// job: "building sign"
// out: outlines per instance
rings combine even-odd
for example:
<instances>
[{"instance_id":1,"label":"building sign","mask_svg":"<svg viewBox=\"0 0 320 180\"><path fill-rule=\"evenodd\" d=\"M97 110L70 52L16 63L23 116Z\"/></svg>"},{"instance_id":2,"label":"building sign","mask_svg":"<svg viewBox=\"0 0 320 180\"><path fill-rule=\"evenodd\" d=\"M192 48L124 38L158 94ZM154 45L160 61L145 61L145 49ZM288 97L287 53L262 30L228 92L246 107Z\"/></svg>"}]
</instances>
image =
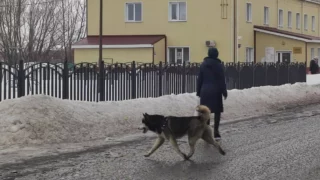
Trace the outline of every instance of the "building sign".
<instances>
[{"instance_id":1,"label":"building sign","mask_svg":"<svg viewBox=\"0 0 320 180\"><path fill-rule=\"evenodd\" d=\"M300 47L293 47L293 54L302 54L302 48Z\"/></svg>"}]
</instances>

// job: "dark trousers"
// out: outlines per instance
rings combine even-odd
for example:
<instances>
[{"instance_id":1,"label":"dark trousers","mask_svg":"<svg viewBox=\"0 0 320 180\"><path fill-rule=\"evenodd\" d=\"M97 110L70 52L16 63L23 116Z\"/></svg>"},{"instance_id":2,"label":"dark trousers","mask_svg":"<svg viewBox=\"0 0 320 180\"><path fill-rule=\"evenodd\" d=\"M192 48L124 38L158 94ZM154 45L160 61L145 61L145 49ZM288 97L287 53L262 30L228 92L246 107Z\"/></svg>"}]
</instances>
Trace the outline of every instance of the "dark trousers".
<instances>
[{"instance_id":1,"label":"dark trousers","mask_svg":"<svg viewBox=\"0 0 320 180\"><path fill-rule=\"evenodd\" d=\"M214 133L219 133L219 128L221 116L221 113L214 113ZM210 120L206 123L209 125L210 125Z\"/></svg>"}]
</instances>

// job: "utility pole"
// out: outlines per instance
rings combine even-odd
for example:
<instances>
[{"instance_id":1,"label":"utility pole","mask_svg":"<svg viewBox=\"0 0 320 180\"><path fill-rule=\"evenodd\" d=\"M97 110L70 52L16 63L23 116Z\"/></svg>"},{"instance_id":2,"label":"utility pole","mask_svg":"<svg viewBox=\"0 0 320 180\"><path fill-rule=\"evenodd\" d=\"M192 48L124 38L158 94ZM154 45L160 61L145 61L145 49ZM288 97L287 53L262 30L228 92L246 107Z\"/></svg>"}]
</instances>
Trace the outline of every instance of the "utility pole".
<instances>
[{"instance_id":1,"label":"utility pole","mask_svg":"<svg viewBox=\"0 0 320 180\"><path fill-rule=\"evenodd\" d=\"M21 0L18 0L18 10L17 25L18 23L17 32L18 48L19 48L18 57L18 63L21 59L22 61L21 56L21 49L22 51L21 44L21 40L20 36L21 36L20 32L21 24Z\"/></svg>"},{"instance_id":2,"label":"utility pole","mask_svg":"<svg viewBox=\"0 0 320 180\"><path fill-rule=\"evenodd\" d=\"M60 1L62 2L62 9L63 13L62 11L63 25L63 42L64 54L65 58L64 56L65 59L63 60L68 61L67 53L66 40L66 34L65 36L66 32L66 27L65 20L66 22L65 15L65 5L64 0Z\"/></svg>"},{"instance_id":3,"label":"utility pole","mask_svg":"<svg viewBox=\"0 0 320 180\"><path fill-rule=\"evenodd\" d=\"M102 44L103 28L103 0L100 0L100 20L99 27L100 25L99 40L99 65L100 65L103 59L102 54Z\"/></svg>"}]
</instances>

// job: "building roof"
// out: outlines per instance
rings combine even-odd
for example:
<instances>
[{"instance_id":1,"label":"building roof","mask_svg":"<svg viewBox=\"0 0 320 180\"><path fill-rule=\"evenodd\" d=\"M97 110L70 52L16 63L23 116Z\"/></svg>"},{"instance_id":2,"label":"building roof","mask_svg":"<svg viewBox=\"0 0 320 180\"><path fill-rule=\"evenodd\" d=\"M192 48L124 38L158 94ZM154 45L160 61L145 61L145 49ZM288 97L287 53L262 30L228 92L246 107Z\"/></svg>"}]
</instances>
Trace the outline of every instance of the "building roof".
<instances>
[{"instance_id":1,"label":"building roof","mask_svg":"<svg viewBox=\"0 0 320 180\"><path fill-rule=\"evenodd\" d=\"M254 26L254 30L258 32L267 33L265 34L270 34L274 35L288 38L302 41L307 42L309 42L320 43L320 37L314 36L298 33L282 30L276 28L263 26Z\"/></svg>"},{"instance_id":2,"label":"building roof","mask_svg":"<svg viewBox=\"0 0 320 180\"><path fill-rule=\"evenodd\" d=\"M102 39L102 43L104 48L130 48L137 47L135 48L142 47L153 47L153 45L164 38L165 38L165 35L113 35L109 36L103 36ZM72 45L72 48L95 48L99 47L99 36L89 36Z\"/></svg>"}]
</instances>

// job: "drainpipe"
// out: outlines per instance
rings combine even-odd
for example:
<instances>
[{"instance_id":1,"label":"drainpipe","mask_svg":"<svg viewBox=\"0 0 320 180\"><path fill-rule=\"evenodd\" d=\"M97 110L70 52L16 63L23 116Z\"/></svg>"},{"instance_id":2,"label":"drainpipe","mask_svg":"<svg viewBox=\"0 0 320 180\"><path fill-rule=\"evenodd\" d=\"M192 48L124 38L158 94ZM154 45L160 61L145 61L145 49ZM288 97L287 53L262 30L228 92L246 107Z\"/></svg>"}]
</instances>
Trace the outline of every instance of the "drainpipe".
<instances>
[{"instance_id":1,"label":"drainpipe","mask_svg":"<svg viewBox=\"0 0 320 180\"><path fill-rule=\"evenodd\" d=\"M155 49L153 45L152 52L152 63L154 66L155 60Z\"/></svg>"},{"instance_id":2,"label":"drainpipe","mask_svg":"<svg viewBox=\"0 0 320 180\"><path fill-rule=\"evenodd\" d=\"M238 59L238 33L237 29L238 31L237 22L237 0L234 0L233 3L233 24L234 28L233 26L234 32L233 31L234 40L234 45L233 52L234 50L233 54L234 62L235 64Z\"/></svg>"},{"instance_id":3,"label":"drainpipe","mask_svg":"<svg viewBox=\"0 0 320 180\"><path fill-rule=\"evenodd\" d=\"M277 21L277 27L279 27L279 0L277 0L277 18L276 23Z\"/></svg>"},{"instance_id":4,"label":"drainpipe","mask_svg":"<svg viewBox=\"0 0 320 180\"><path fill-rule=\"evenodd\" d=\"M165 34L165 62L163 63L167 63L167 56L168 56L167 52L168 48L167 41L167 37ZM189 59L190 61L190 56Z\"/></svg>"},{"instance_id":5,"label":"drainpipe","mask_svg":"<svg viewBox=\"0 0 320 180\"><path fill-rule=\"evenodd\" d=\"M300 30L302 35L303 33L304 26L301 24L304 24L304 7L303 9L304 5L304 2L301 2L301 9L300 24Z\"/></svg>"},{"instance_id":6,"label":"drainpipe","mask_svg":"<svg viewBox=\"0 0 320 180\"><path fill-rule=\"evenodd\" d=\"M305 43L305 62L309 63L308 62L308 49L307 51L308 47L307 49L308 45L307 47L308 43L306 41Z\"/></svg>"},{"instance_id":7,"label":"drainpipe","mask_svg":"<svg viewBox=\"0 0 320 180\"><path fill-rule=\"evenodd\" d=\"M103 0L100 0L100 10L99 14L100 12L99 19L100 17L99 22L99 67L102 62L103 60L102 50L103 52L102 45L103 29Z\"/></svg>"},{"instance_id":8,"label":"drainpipe","mask_svg":"<svg viewBox=\"0 0 320 180\"><path fill-rule=\"evenodd\" d=\"M257 53L256 44L256 32L254 29L254 63L256 63L256 51Z\"/></svg>"}]
</instances>

